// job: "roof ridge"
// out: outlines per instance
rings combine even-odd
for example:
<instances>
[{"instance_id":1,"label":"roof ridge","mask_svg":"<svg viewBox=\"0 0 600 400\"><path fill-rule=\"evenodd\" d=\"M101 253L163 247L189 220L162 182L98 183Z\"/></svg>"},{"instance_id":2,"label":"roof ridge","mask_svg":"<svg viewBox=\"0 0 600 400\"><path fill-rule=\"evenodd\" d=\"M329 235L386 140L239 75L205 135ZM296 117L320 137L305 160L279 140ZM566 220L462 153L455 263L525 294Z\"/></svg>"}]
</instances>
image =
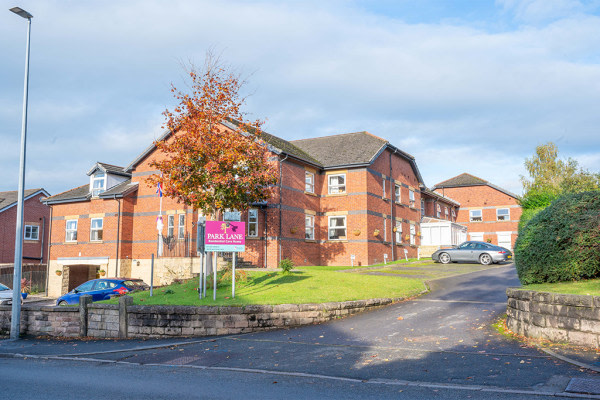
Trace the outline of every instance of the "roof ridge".
<instances>
[{"instance_id":1,"label":"roof ridge","mask_svg":"<svg viewBox=\"0 0 600 400\"><path fill-rule=\"evenodd\" d=\"M321 136L309 138L298 139L290 141L289 142L291 143L309 140L322 139L330 138L335 137L349 135L361 134L365 134L376 138L381 140L385 142L389 142L388 141L371 133L367 131L359 131L355 132L352 132L335 134L331 135Z\"/></svg>"},{"instance_id":2,"label":"roof ridge","mask_svg":"<svg viewBox=\"0 0 600 400\"><path fill-rule=\"evenodd\" d=\"M51 199L49 198L54 197L67 193L68 192L82 188L85 186L89 186L89 182L88 184L86 184L70 189L67 190L48 197L47 199Z\"/></svg>"}]
</instances>

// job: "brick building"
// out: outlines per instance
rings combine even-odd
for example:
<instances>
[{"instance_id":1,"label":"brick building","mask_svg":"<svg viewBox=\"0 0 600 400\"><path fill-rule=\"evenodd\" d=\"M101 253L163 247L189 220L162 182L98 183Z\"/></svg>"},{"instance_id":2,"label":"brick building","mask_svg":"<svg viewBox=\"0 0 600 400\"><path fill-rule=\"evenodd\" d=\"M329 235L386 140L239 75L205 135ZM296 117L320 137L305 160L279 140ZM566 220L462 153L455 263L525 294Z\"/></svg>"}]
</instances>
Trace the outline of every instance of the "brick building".
<instances>
[{"instance_id":1,"label":"brick building","mask_svg":"<svg viewBox=\"0 0 600 400\"><path fill-rule=\"evenodd\" d=\"M23 230L24 234L23 243L23 257L22 262L25 264L44 264L47 260L48 227L50 218L50 207L42 203L40 200L50 195L45 190L41 189L29 189L24 191L24 204L23 211L24 215L23 224ZM11 265L14 261L15 241L17 213L18 191L7 191L5 192L0 192L0 264L6 263Z\"/></svg>"},{"instance_id":2,"label":"brick building","mask_svg":"<svg viewBox=\"0 0 600 400\"><path fill-rule=\"evenodd\" d=\"M297 265L365 265L402 258L406 249L409 257L416 257L419 244L421 189L424 185L414 158L384 140L364 131L311 139L287 141L266 133L261 133L272 154L271 160L279 172L278 182L269 201L253 205L241 215L246 224L246 252L239 254L243 260L259 267L276 267L281 259L290 258ZM131 276L150 281L150 254L158 254L160 240L163 254L156 260L154 281L160 284L199 272L199 259L196 254L196 222L199 216L197 211L168 198L162 198L162 218L165 229L160 238L157 231L160 203L155 187L147 183L148 177L158 172L150 166L152 160L165 156L152 144L126 168L97 162L88 172L89 184L47 198L46 202L52 209L49 294L56 296L103 271L110 276ZM169 138L168 132L160 140Z\"/></svg>"},{"instance_id":3,"label":"brick building","mask_svg":"<svg viewBox=\"0 0 600 400\"><path fill-rule=\"evenodd\" d=\"M485 241L511 249L513 248L518 234L518 223L521 216L522 210L518 202L518 196L485 180L469 174L465 173L437 184L432 188L435 192L454 199L460 203L456 222L468 227L469 240Z\"/></svg>"}]
</instances>

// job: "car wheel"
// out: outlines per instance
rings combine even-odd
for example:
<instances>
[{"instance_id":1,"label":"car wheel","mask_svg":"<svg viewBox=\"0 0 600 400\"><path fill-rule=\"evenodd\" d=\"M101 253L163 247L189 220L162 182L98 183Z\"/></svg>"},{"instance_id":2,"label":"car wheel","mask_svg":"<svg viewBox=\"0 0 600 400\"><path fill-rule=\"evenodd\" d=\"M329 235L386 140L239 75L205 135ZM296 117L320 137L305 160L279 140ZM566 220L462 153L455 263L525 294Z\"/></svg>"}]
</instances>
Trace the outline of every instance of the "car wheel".
<instances>
[{"instance_id":1,"label":"car wheel","mask_svg":"<svg viewBox=\"0 0 600 400\"><path fill-rule=\"evenodd\" d=\"M480 264L485 265L489 265L493 263L492 257L489 254L485 253L480 255L479 260Z\"/></svg>"},{"instance_id":2,"label":"car wheel","mask_svg":"<svg viewBox=\"0 0 600 400\"><path fill-rule=\"evenodd\" d=\"M441 253L439 256L439 261L443 264L447 264L451 262L451 258L448 253Z\"/></svg>"},{"instance_id":3,"label":"car wheel","mask_svg":"<svg viewBox=\"0 0 600 400\"><path fill-rule=\"evenodd\" d=\"M58 304L58 306L64 306L62 307L67 306L68 306L68 303L67 302L63 300L64 301L60 301Z\"/></svg>"}]
</instances>

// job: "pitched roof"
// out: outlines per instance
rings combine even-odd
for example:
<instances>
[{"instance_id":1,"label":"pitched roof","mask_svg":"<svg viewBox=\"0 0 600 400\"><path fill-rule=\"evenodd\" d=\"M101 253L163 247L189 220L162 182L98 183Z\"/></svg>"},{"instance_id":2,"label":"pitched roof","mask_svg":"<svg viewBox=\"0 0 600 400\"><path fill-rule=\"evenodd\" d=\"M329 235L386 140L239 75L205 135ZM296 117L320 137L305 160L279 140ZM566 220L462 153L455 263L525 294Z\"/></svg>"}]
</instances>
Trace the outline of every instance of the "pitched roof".
<instances>
[{"instance_id":1,"label":"pitched roof","mask_svg":"<svg viewBox=\"0 0 600 400\"><path fill-rule=\"evenodd\" d=\"M118 197L122 197L138 189L138 182L131 183L131 180L127 180L115 186L104 192L99 195L100 198L106 198L115 196Z\"/></svg>"},{"instance_id":2,"label":"pitched roof","mask_svg":"<svg viewBox=\"0 0 600 400\"><path fill-rule=\"evenodd\" d=\"M475 176L471 175L467 173L462 174L454 177L440 183L434 185L434 188L452 187L471 186L483 185L487 185L489 182Z\"/></svg>"},{"instance_id":3,"label":"pitched roof","mask_svg":"<svg viewBox=\"0 0 600 400\"><path fill-rule=\"evenodd\" d=\"M437 184L432 187L432 190L440 189L445 188L464 187L473 186L487 186L491 187L512 197L517 199L521 197L507 190L492 184L490 182L467 173L462 174Z\"/></svg>"},{"instance_id":4,"label":"pitched roof","mask_svg":"<svg viewBox=\"0 0 600 400\"><path fill-rule=\"evenodd\" d=\"M69 190L47 198L43 202L46 204L54 204L74 202L85 201L91 199L91 195L88 184ZM100 198L109 198L114 196L118 197L122 197L136 190L138 186L137 182L133 183L129 180L126 180L104 192L99 195Z\"/></svg>"},{"instance_id":5,"label":"pitched roof","mask_svg":"<svg viewBox=\"0 0 600 400\"><path fill-rule=\"evenodd\" d=\"M107 173L129 177L131 177L131 173L124 171L126 170L122 167L109 164L100 162L96 162L94 166L88 171L87 176L92 175L95 171L99 169Z\"/></svg>"},{"instance_id":6,"label":"pitched roof","mask_svg":"<svg viewBox=\"0 0 600 400\"><path fill-rule=\"evenodd\" d=\"M460 203L457 201L441 194L435 192L425 187L421 187L421 194L425 193L425 194L438 199L445 201L451 204L453 204L460 207Z\"/></svg>"},{"instance_id":7,"label":"pitched roof","mask_svg":"<svg viewBox=\"0 0 600 400\"><path fill-rule=\"evenodd\" d=\"M46 204L54 204L58 203L67 202L83 201L89 199L89 184L88 184L72 189L66 191L46 198L43 202Z\"/></svg>"},{"instance_id":8,"label":"pitched roof","mask_svg":"<svg viewBox=\"0 0 600 400\"><path fill-rule=\"evenodd\" d=\"M389 142L367 132L356 132L344 134L291 141L290 143L294 145L318 160L325 168L332 167L347 166L357 164L369 164L376 158Z\"/></svg>"},{"instance_id":9,"label":"pitched roof","mask_svg":"<svg viewBox=\"0 0 600 400\"><path fill-rule=\"evenodd\" d=\"M0 192L0 212L1 212L17 204L18 200L18 191L6 191L4 192ZM46 196L49 196L49 193L45 189L41 188L35 189L26 189L24 192L24 199L27 199L32 196L36 195L41 192Z\"/></svg>"},{"instance_id":10,"label":"pitched roof","mask_svg":"<svg viewBox=\"0 0 600 400\"><path fill-rule=\"evenodd\" d=\"M310 155L298 147L283 139L261 130L260 135L261 139L271 147L268 149L278 154L284 153L303 161L321 167L320 163ZM148 147L126 167L123 170L129 173L143 160L156 149L156 145L153 143ZM231 129L237 129L237 121L232 120L230 121L223 121L222 124ZM160 141L164 140L170 136L170 131L166 131L155 141Z\"/></svg>"}]
</instances>

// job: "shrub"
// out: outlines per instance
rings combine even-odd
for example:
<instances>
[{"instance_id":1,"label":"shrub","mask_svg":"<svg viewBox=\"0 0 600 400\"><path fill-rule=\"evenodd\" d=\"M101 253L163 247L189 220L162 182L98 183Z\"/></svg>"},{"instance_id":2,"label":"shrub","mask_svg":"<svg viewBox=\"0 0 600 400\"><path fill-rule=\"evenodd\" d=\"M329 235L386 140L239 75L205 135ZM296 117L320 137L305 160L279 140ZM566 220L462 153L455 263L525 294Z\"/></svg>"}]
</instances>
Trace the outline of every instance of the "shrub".
<instances>
[{"instance_id":1,"label":"shrub","mask_svg":"<svg viewBox=\"0 0 600 400\"><path fill-rule=\"evenodd\" d=\"M519 229L519 234L515 247L515 260L520 281L524 284L565 281L595 278L600 276L600 191L564 195L551 203L551 205L534 215L530 220Z\"/></svg>"},{"instance_id":2,"label":"shrub","mask_svg":"<svg viewBox=\"0 0 600 400\"><path fill-rule=\"evenodd\" d=\"M282 269L283 273L290 273L294 266L294 265L291 259L287 258L280 260L279 267Z\"/></svg>"}]
</instances>

